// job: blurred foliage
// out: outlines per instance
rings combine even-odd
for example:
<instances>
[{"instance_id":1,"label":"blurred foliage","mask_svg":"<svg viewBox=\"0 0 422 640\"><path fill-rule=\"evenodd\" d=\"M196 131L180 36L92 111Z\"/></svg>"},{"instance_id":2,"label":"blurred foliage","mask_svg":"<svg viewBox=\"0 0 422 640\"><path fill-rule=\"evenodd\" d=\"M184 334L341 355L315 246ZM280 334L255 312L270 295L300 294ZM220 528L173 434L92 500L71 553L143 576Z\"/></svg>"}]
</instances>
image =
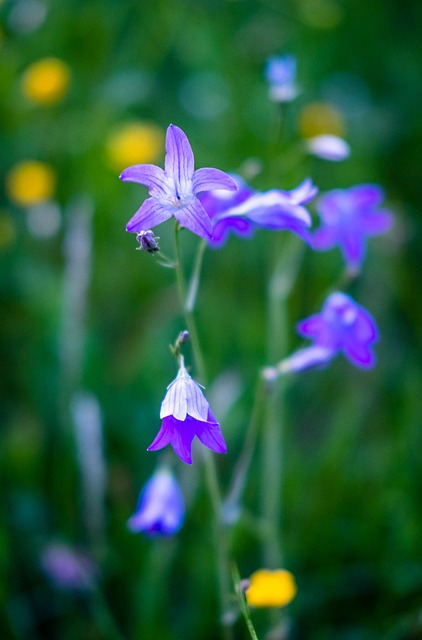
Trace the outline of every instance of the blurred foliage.
<instances>
[{"instance_id":1,"label":"blurred foliage","mask_svg":"<svg viewBox=\"0 0 422 640\"><path fill-rule=\"evenodd\" d=\"M155 468L157 456L144 451L159 429L158 406L175 369L168 346L183 327L172 271L159 268L154 257L135 251L136 241L123 228L147 193L141 186L120 183L109 152L117 131L142 122L162 133L171 121L188 133L197 164L250 174L254 188L292 188L309 174L322 191L363 182L382 183L397 220L393 232L371 243L362 276L352 284L351 293L376 316L382 337L377 349L379 364L372 372L361 373L339 358L328 369L297 376L286 389L282 534L286 566L296 577L299 593L289 609L294 640L408 640L422 637L422 464L421 358L422 354L421 231L422 120L421 116L422 4L417 0L400 3L393 0L154 0L4 0L0 6L0 197L1 399L2 437L0 450L2 486L0 535L2 638L92 640L113 637L104 600L125 638L215 639L219 634L210 504L198 468L174 463L189 506L183 530L172 540L147 540L129 533L125 524L136 503L138 491ZM221 251L207 250L196 315L211 382L208 390L227 411L222 425L230 452L217 460L224 490L240 452L251 409L251 393L258 368L265 364L265 281L273 255L288 239L261 230L249 241L232 238ZM93 536L85 508L70 405L74 392L87 389L101 404L107 465L106 523L101 535ZM294 331L296 321L316 311L343 271L339 252L314 254L307 250L288 309L287 339L290 351L301 344ZM97 563L104 601L89 594L60 590L48 582L39 565L43 547L56 540L87 549ZM287 111L281 142L275 134L276 108L269 100L262 69L268 56L287 52L297 56L300 95ZM245 493L245 514L231 531L231 547L243 577L263 565L256 530L247 514L259 511L260 443ZM309 130L312 104L322 105L315 127L328 126L344 135L352 147L351 159L337 165L297 153L301 124ZM48 203L16 202L7 186L7 176L23 162L43 163L56 177L55 191ZM57 89L57 100L36 101L28 93L28 68L44 58L58 59L69 73ZM162 247L172 253L172 223L157 229ZM192 263L197 239L183 235L187 265ZM260 638L269 625L266 612L253 613ZM235 637L248 637L240 619Z\"/></svg>"}]
</instances>

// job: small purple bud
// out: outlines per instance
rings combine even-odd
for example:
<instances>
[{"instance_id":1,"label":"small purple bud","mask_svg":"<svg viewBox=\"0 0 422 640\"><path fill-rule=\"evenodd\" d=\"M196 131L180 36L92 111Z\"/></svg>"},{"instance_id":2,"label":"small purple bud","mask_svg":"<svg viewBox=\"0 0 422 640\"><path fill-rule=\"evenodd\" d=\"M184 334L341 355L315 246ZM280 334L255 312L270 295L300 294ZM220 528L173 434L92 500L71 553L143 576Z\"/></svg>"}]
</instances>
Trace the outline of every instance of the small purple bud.
<instances>
[{"instance_id":1,"label":"small purple bud","mask_svg":"<svg viewBox=\"0 0 422 640\"><path fill-rule=\"evenodd\" d=\"M159 247L157 243L158 237L155 237L152 230L143 230L136 234L136 239L139 243L140 246L136 249L146 251L149 253L153 253L159 251Z\"/></svg>"},{"instance_id":2,"label":"small purple bud","mask_svg":"<svg viewBox=\"0 0 422 640\"><path fill-rule=\"evenodd\" d=\"M188 331L186 330L184 330L180 332L178 339L178 343L181 344L185 344L189 341L190 337L190 335Z\"/></svg>"}]
</instances>

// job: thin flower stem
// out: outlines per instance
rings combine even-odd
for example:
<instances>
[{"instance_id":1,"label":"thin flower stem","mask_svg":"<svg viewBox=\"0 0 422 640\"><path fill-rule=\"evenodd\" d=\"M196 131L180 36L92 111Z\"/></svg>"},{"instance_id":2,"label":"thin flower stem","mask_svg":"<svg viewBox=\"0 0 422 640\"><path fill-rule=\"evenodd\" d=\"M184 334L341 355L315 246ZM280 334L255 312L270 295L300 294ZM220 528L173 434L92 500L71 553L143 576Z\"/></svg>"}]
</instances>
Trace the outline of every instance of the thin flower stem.
<instances>
[{"instance_id":1,"label":"thin flower stem","mask_svg":"<svg viewBox=\"0 0 422 640\"><path fill-rule=\"evenodd\" d=\"M211 453L206 451L204 456L206 481L214 514L214 525L217 559L217 572L219 585L221 622L224 640L232 640L233 636L232 627L235 616L231 616L230 597L230 582L227 538L222 519L221 496L214 459ZM179 236L180 227L176 222L175 231L176 263L176 272L179 294L192 345L192 349L196 364L198 373L204 383L206 379L206 373L195 323L192 313L193 305L188 306L188 300L186 296L186 286L183 271L181 256ZM198 283L194 286L198 289L200 268L204 249L200 249L195 266L193 279L198 277ZM196 293L192 300L196 298Z\"/></svg>"},{"instance_id":2,"label":"thin flower stem","mask_svg":"<svg viewBox=\"0 0 422 640\"><path fill-rule=\"evenodd\" d=\"M180 243L179 233L180 229L179 223L176 222L175 229L176 272L176 276L179 294L187 326L189 332L192 349L198 373L203 383L205 380L205 367L196 327L192 313L192 309L188 308L187 303L186 286L181 258Z\"/></svg>"},{"instance_id":3,"label":"thin flower stem","mask_svg":"<svg viewBox=\"0 0 422 640\"><path fill-rule=\"evenodd\" d=\"M205 240L203 238L199 244L193 271L189 284L186 302L186 308L190 314L194 309L196 301L200 278L203 259L207 245Z\"/></svg>"},{"instance_id":4,"label":"thin flower stem","mask_svg":"<svg viewBox=\"0 0 422 640\"><path fill-rule=\"evenodd\" d=\"M104 634L104 638L111 640L126 640L125 636L119 630L106 602L103 594L98 586L94 586L91 592L91 603L93 614L98 625Z\"/></svg>"},{"instance_id":5,"label":"thin flower stem","mask_svg":"<svg viewBox=\"0 0 422 640\"><path fill-rule=\"evenodd\" d=\"M259 640L257 635L251 618L250 611L243 592L238 567L233 562L232 567L232 577L236 594L240 608L250 635L251 640Z\"/></svg>"}]
</instances>

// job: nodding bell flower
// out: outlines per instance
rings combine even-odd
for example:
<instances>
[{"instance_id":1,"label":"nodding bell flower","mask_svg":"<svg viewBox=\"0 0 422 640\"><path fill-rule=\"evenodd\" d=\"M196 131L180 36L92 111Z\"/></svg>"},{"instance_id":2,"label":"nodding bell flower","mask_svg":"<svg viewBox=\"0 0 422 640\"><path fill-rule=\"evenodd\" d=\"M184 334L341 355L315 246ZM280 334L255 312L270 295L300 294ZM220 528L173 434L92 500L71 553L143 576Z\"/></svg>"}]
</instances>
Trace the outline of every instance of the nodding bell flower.
<instances>
[{"instance_id":1,"label":"nodding bell flower","mask_svg":"<svg viewBox=\"0 0 422 640\"><path fill-rule=\"evenodd\" d=\"M192 464L192 456L191 449L193 440L196 436L204 446L218 453L226 453L227 449L219 424L215 418L199 385L191 377L184 366L183 357L180 357L180 367L176 379L168 386L167 391L161 406L160 418L162 419L162 426L158 434L147 450L158 450L170 444L180 459L187 464Z\"/></svg>"},{"instance_id":2,"label":"nodding bell flower","mask_svg":"<svg viewBox=\"0 0 422 640\"><path fill-rule=\"evenodd\" d=\"M137 533L141 532L151 536L171 536L178 532L183 523L185 513L184 498L179 486L173 474L165 466L155 472L142 489L135 512L128 521L128 526L131 531Z\"/></svg>"},{"instance_id":3,"label":"nodding bell flower","mask_svg":"<svg viewBox=\"0 0 422 640\"><path fill-rule=\"evenodd\" d=\"M265 72L266 79L270 87L269 92L270 99L275 102L284 103L290 102L296 98L299 93L296 83L296 68L297 66L295 57L291 55L285 55L281 56L270 57L267 62Z\"/></svg>"}]
</instances>

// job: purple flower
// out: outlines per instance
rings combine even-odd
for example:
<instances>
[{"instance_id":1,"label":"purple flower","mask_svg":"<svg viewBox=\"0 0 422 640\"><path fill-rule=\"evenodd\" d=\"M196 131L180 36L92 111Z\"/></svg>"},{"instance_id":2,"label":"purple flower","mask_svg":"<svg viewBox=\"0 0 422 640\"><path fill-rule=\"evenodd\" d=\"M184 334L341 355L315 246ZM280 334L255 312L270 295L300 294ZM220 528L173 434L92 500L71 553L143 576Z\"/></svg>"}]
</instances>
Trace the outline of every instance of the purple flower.
<instances>
[{"instance_id":1,"label":"purple flower","mask_svg":"<svg viewBox=\"0 0 422 640\"><path fill-rule=\"evenodd\" d=\"M318 210L322 224L314 233L313 244L314 249L325 251L339 244L349 270L353 273L358 272L365 255L366 245L366 237L380 234L386 231L391 227L393 220L390 212L379 208L384 196L383 191L379 186L371 184L365 184L341 190L340 189L329 192L322 197L318 205Z\"/></svg>"},{"instance_id":2,"label":"purple flower","mask_svg":"<svg viewBox=\"0 0 422 640\"><path fill-rule=\"evenodd\" d=\"M143 532L151 536L170 536L178 532L183 523L185 511L183 495L173 474L167 468L162 467L152 475L145 485L141 492L136 510L128 521L128 528L135 533Z\"/></svg>"},{"instance_id":3,"label":"purple flower","mask_svg":"<svg viewBox=\"0 0 422 640\"><path fill-rule=\"evenodd\" d=\"M310 138L306 141L309 153L310 153L325 160L336 162L346 160L350 155L350 146L346 141L336 135L328 134L323 134Z\"/></svg>"},{"instance_id":4,"label":"purple flower","mask_svg":"<svg viewBox=\"0 0 422 640\"><path fill-rule=\"evenodd\" d=\"M134 165L124 170L120 176L120 180L142 184L147 186L151 197L146 199L127 225L127 231L137 233L150 229L173 216L180 224L196 234L207 239L212 239L212 225L209 217L200 202L197 196L201 192L217 189L237 190L236 185L232 178L224 172L217 169L205 168L194 170L194 156L188 138L180 128L172 124L167 128L166 141L165 169L149 164Z\"/></svg>"},{"instance_id":5,"label":"purple flower","mask_svg":"<svg viewBox=\"0 0 422 640\"><path fill-rule=\"evenodd\" d=\"M296 60L294 56L290 55L283 55L285 56L272 57L268 59L265 71L265 75L270 87L270 98L276 102L290 102L297 96L299 92L296 85Z\"/></svg>"},{"instance_id":6,"label":"purple flower","mask_svg":"<svg viewBox=\"0 0 422 640\"><path fill-rule=\"evenodd\" d=\"M335 292L329 296L323 306L321 313L313 315L300 322L297 327L298 332L301 336L313 340L313 345L298 352L283 362L283 372L301 370L326 363L339 353L343 354L351 363L360 368L371 368L375 363L375 356L372 350L373 343L378 340L378 330L374 319L369 312L359 305L349 296L340 292Z\"/></svg>"},{"instance_id":7,"label":"purple flower","mask_svg":"<svg viewBox=\"0 0 422 640\"><path fill-rule=\"evenodd\" d=\"M190 376L185 368L182 360L178 374L175 380L168 386L166 395L161 406L160 418L162 418L162 426L156 438L148 448L149 451L161 449L170 443L181 460L187 464L192 464L191 448L193 439L196 435L203 445L212 450L219 453L226 453L227 448L218 423L212 413L208 403L203 394L200 387Z\"/></svg>"},{"instance_id":8,"label":"purple flower","mask_svg":"<svg viewBox=\"0 0 422 640\"><path fill-rule=\"evenodd\" d=\"M254 226L252 222L235 216L230 217L230 212L233 208L242 203L255 193L253 189L238 175L231 175L239 190L234 192L219 189L206 192L200 195L200 199L201 203L213 222L215 221L216 217L224 213L225 215L224 219L218 220L214 224L213 229L213 238L209 242L210 246L214 248L219 248L224 244L228 236L231 231L240 236L245 237L249 237L253 234Z\"/></svg>"},{"instance_id":9,"label":"purple flower","mask_svg":"<svg viewBox=\"0 0 422 640\"><path fill-rule=\"evenodd\" d=\"M309 202L318 191L310 179L307 179L296 188L290 191L286 191L274 189L263 193L256 193L237 206L216 216L215 221L222 221L227 217L244 219L251 222L257 227L273 230L288 230L302 237L305 241L309 241L310 237L307 230L311 225L311 218L309 213L303 205Z\"/></svg>"},{"instance_id":10,"label":"purple flower","mask_svg":"<svg viewBox=\"0 0 422 640\"><path fill-rule=\"evenodd\" d=\"M91 587L93 583L95 572L95 567L91 559L84 552L75 550L64 544L55 542L48 545L43 551L41 559L41 566L45 573L58 587L70 589L83 590Z\"/></svg>"}]
</instances>

